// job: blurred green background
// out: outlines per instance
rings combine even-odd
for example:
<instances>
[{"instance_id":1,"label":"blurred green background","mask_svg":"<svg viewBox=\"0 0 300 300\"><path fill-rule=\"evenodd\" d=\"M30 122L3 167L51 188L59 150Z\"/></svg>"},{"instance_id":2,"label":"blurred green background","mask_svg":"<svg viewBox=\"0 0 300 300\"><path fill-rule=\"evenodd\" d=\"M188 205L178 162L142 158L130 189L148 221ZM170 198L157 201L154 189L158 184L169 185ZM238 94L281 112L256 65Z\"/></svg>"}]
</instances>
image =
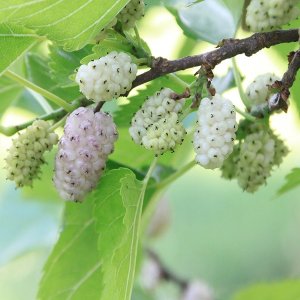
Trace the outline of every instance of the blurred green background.
<instances>
[{"instance_id":1,"label":"blurred green background","mask_svg":"<svg viewBox=\"0 0 300 300\"><path fill-rule=\"evenodd\" d=\"M280 168L276 170L268 181L268 185L253 195L243 193L234 182L230 182L220 179L220 171L211 171L196 167L174 183L169 189L166 196L170 201L172 222L166 233L158 239L150 241L150 245L159 255L168 268L183 278L200 278L209 284L215 292L216 300L228 300L238 290L249 285L261 282L269 282L300 276L300 209L299 188L279 197L275 194L284 182L284 177L294 167L300 165L298 150L300 145L299 124L297 113L293 103L288 114L276 115L273 119L273 128L284 137L291 151ZM35 184L33 190L18 191L14 189L14 185L5 181L5 173L2 169L6 149L9 145L10 139L0 135L0 167L0 298L6 300L31 300L35 297L42 268L59 234L63 208L63 203L58 198L51 183L52 155L49 159L49 166L44 168L43 181ZM141 36L149 43L154 55L166 57L170 59L214 49L208 42L197 42L184 36L174 17L165 8L153 6L149 8L145 18L140 25ZM258 74L270 71L280 75L285 71L286 63L285 56L288 52L288 47L282 46L260 52L258 55L248 58L241 56L237 60L247 85ZM33 114L23 109L10 108L2 118L3 124L13 124L32 118ZM215 74L221 76L227 74L231 61L225 61L215 69ZM224 94L242 108L236 88ZM166 299L165 293L161 292L161 299ZM192 158L192 153L187 153L186 158ZM239 36L243 37L245 33L239 31ZM187 70L190 74L195 70Z\"/></svg>"}]
</instances>

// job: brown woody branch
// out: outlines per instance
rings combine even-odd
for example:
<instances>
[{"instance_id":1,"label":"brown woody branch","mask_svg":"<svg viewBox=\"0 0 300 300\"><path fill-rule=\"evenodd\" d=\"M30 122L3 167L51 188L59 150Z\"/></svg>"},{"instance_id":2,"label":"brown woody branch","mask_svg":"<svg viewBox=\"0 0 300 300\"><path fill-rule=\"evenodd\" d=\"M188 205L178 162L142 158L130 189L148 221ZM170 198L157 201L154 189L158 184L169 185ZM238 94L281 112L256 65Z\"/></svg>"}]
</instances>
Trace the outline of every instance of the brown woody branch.
<instances>
[{"instance_id":1,"label":"brown woody branch","mask_svg":"<svg viewBox=\"0 0 300 300\"><path fill-rule=\"evenodd\" d=\"M264 115L272 113L273 111L280 110L287 112L288 108L288 99L290 95L290 89L293 85L295 81L297 73L300 68L300 50L290 53L288 57L289 64L287 70L280 81L276 81L270 88L275 90L275 94L263 105L258 108L257 111L252 112L253 115L257 117L264 117Z\"/></svg>"},{"instance_id":2,"label":"brown woody branch","mask_svg":"<svg viewBox=\"0 0 300 300\"><path fill-rule=\"evenodd\" d=\"M299 39L298 29L292 29L290 30L279 30L270 32L256 33L249 37L244 39L225 39L218 45L218 49L199 55L185 57L183 58L171 61L161 57L153 58L152 65L150 70L138 76L133 83L133 87L135 87L159 77L163 75L203 65L211 69L212 69L224 60L234 57L240 54L244 54L247 56L251 56L264 48L268 48L275 45L284 43L297 42Z\"/></svg>"},{"instance_id":3,"label":"brown woody branch","mask_svg":"<svg viewBox=\"0 0 300 300\"><path fill-rule=\"evenodd\" d=\"M294 83L296 78L297 73L300 67L300 50L299 50L295 52L291 52L288 57L289 63L287 71L284 74L281 81L276 81L273 87L279 89L278 93L273 96L269 101L268 106L269 112L275 111L276 110L280 110L280 109L286 112L287 112L288 106L288 99L290 95L290 89Z\"/></svg>"},{"instance_id":4,"label":"brown woody branch","mask_svg":"<svg viewBox=\"0 0 300 300\"><path fill-rule=\"evenodd\" d=\"M291 53L289 57L289 64L288 69L283 76L282 81L283 86L287 89L291 88L296 78L297 73L300 68L300 50Z\"/></svg>"},{"instance_id":5,"label":"brown woody branch","mask_svg":"<svg viewBox=\"0 0 300 300\"><path fill-rule=\"evenodd\" d=\"M150 258L154 260L158 265L160 268L160 278L167 281L170 281L176 284L183 289L185 289L188 285L188 281L178 277L178 276L170 271L163 263L159 257L155 252L150 249L146 249L146 251Z\"/></svg>"}]
</instances>

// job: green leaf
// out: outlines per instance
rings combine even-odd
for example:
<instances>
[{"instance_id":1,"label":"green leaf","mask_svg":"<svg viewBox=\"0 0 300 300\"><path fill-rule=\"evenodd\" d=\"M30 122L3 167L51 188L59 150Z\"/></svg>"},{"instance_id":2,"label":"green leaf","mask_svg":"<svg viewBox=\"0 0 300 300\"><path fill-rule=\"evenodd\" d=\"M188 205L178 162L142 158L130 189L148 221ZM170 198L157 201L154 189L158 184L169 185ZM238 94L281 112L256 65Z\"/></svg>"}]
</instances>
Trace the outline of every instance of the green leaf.
<instances>
[{"instance_id":1,"label":"green leaf","mask_svg":"<svg viewBox=\"0 0 300 300\"><path fill-rule=\"evenodd\" d=\"M187 5L189 6L192 6L193 5L201 2L205 0L196 0L191 3Z\"/></svg>"},{"instance_id":2,"label":"green leaf","mask_svg":"<svg viewBox=\"0 0 300 300\"><path fill-rule=\"evenodd\" d=\"M97 239L98 235L95 229L95 219L93 216L93 211L94 205L92 201L87 201L82 204L67 203L65 211L65 220L63 226L63 230L58 241L51 254L44 268L44 273L41 281L38 295L38 299L45 300L64 300L99 299L101 288L101 261L99 253L97 249Z\"/></svg>"},{"instance_id":3,"label":"green leaf","mask_svg":"<svg viewBox=\"0 0 300 300\"><path fill-rule=\"evenodd\" d=\"M4 114L5 110L12 106L17 107L28 110L32 113L38 114L42 114L45 112L40 105L37 105L37 99L30 92L19 85L10 79L5 77L1 77L0 80L0 121Z\"/></svg>"},{"instance_id":4,"label":"green leaf","mask_svg":"<svg viewBox=\"0 0 300 300\"><path fill-rule=\"evenodd\" d=\"M115 145L115 149L114 153L110 157L110 158L122 164L128 165L132 168L140 169L140 167L145 165L149 165L154 156L153 152L146 149L139 145L135 144L132 140L130 135L128 131L128 127L118 127L119 137ZM124 154L124 149L126 150Z\"/></svg>"},{"instance_id":5,"label":"green leaf","mask_svg":"<svg viewBox=\"0 0 300 300\"><path fill-rule=\"evenodd\" d=\"M5 110L19 97L22 92L22 88L17 84L8 78L2 77L0 79L0 117L1 115L0 120L3 115Z\"/></svg>"},{"instance_id":6,"label":"green leaf","mask_svg":"<svg viewBox=\"0 0 300 300\"><path fill-rule=\"evenodd\" d=\"M150 56L150 51L149 47L145 41L141 40L142 45L143 49L140 48L135 38L133 38L130 34L126 34L126 38L114 30L108 30L106 38L97 44L93 48L93 53L84 57L81 61L82 64L86 64L92 60L98 59L103 56L107 55L110 52L115 51L120 52L124 52L131 56L134 60L135 57L142 58Z\"/></svg>"},{"instance_id":7,"label":"green leaf","mask_svg":"<svg viewBox=\"0 0 300 300\"><path fill-rule=\"evenodd\" d=\"M286 177L286 183L279 189L278 194L281 195L299 186L300 184L300 168L294 168Z\"/></svg>"},{"instance_id":8,"label":"green leaf","mask_svg":"<svg viewBox=\"0 0 300 300\"><path fill-rule=\"evenodd\" d=\"M234 78L233 71L231 68L224 76L220 77L214 77L213 81L212 82L214 87L216 88L217 92L221 94L227 90L236 86L236 84Z\"/></svg>"},{"instance_id":9,"label":"green leaf","mask_svg":"<svg viewBox=\"0 0 300 300\"><path fill-rule=\"evenodd\" d=\"M164 3L169 10L176 18L177 22L187 36L192 38L206 41L211 43L216 44L221 40L225 38L230 38L234 36L238 26L240 17L242 13L243 1L237 0L208 0L197 3L191 6L189 0L165 0Z\"/></svg>"},{"instance_id":10,"label":"green leaf","mask_svg":"<svg viewBox=\"0 0 300 300\"><path fill-rule=\"evenodd\" d=\"M63 88L56 80L53 80L48 63L49 63L48 59L38 54L34 53L28 53L25 58L26 73L28 80L45 89L49 91L66 100L71 101L81 96L78 86L67 87Z\"/></svg>"},{"instance_id":11,"label":"green leaf","mask_svg":"<svg viewBox=\"0 0 300 300\"><path fill-rule=\"evenodd\" d=\"M104 196L96 200L95 215L97 220L96 227L99 233L98 248L103 260L103 264L102 269L104 278L102 291L101 300L109 300L113 299L120 300L130 300L134 281L138 248L140 220L142 211L144 192L142 183L136 179L134 173L127 169L110 170L102 179L96 194L100 194Z\"/></svg>"},{"instance_id":12,"label":"green leaf","mask_svg":"<svg viewBox=\"0 0 300 300\"><path fill-rule=\"evenodd\" d=\"M10 24L0 23L0 58L1 56L0 63L0 75L2 75L4 71L35 44L38 40L38 36L32 32L32 31L21 26ZM0 8L1 6L4 4L0 4Z\"/></svg>"},{"instance_id":13,"label":"green leaf","mask_svg":"<svg viewBox=\"0 0 300 300\"><path fill-rule=\"evenodd\" d=\"M94 59L98 59L103 56L107 55L110 52L114 51L118 51L127 52L129 55L133 50L133 48L131 44L121 35L115 31L114 30L110 30L107 37L98 44L95 45L92 49L93 53L91 53L87 56L82 59L81 62L82 64L86 64L92 60Z\"/></svg>"},{"instance_id":14,"label":"green leaf","mask_svg":"<svg viewBox=\"0 0 300 300\"><path fill-rule=\"evenodd\" d=\"M51 246L53 242L53 234L57 229L62 203L42 203L39 201L35 201L32 198L24 200L20 191L16 191L12 188L13 184L9 185L7 184L5 189L2 193L0 205L0 216L1 220L0 237L1 250L0 257L0 265L2 266L6 263L22 255L23 254L36 249Z\"/></svg>"},{"instance_id":15,"label":"green leaf","mask_svg":"<svg viewBox=\"0 0 300 300\"><path fill-rule=\"evenodd\" d=\"M50 57L49 65L52 78L63 87L78 86L75 82L69 78L80 65L81 60L92 52L92 45L88 45L81 49L81 50L70 52L65 51L60 47L53 46L49 46L50 50L49 59Z\"/></svg>"},{"instance_id":16,"label":"green leaf","mask_svg":"<svg viewBox=\"0 0 300 300\"><path fill-rule=\"evenodd\" d=\"M47 36L50 40L55 41L58 45L63 46L65 50L71 51L80 49L92 40L121 10L130 0L123 0L107 1L99 0L75 0L77 1L66 0L28 1L12 0L2 1L0 5L0 19L12 22L16 22L34 30L40 35Z\"/></svg>"},{"instance_id":17,"label":"green leaf","mask_svg":"<svg viewBox=\"0 0 300 300\"><path fill-rule=\"evenodd\" d=\"M296 300L300 299L300 280L288 280L283 282L273 283L259 284L252 287L246 289L238 293L232 300Z\"/></svg>"},{"instance_id":18,"label":"green leaf","mask_svg":"<svg viewBox=\"0 0 300 300\"><path fill-rule=\"evenodd\" d=\"M224 4L226 5L229 10L230 11L235 23L236 27L236 30L242 16L244 4L245 0L223 0Z\"/></svg>"}]
</instances>

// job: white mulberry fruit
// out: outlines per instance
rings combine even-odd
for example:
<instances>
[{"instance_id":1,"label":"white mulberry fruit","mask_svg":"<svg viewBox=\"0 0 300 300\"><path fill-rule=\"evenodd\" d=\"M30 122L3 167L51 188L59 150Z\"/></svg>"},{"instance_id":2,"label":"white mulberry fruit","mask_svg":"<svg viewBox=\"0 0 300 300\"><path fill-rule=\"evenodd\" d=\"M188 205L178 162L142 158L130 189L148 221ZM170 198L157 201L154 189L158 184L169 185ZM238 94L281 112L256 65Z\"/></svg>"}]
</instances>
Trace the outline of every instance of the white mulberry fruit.
<instances>
[{"instance_id":1,"label":"white mulberry fruit","mask_svg":"<svg viewBox=\"0 0 300 300\"><path fill-rule=\"evenodd\" d=\"M36 120L23 132L15 139L13 141L12 146L8 150L9 154L6 158L7 179L15 181L17 187L31 186L34 179L38 177L41 165L45 162L43 157L45 152L51 150L53 146L58 143L58 137L55 133L50 131L50 125L48 122L41 120Z\"/></svg>"},{"instance_id":2,"label":"white mulberry fruit","mask_svg":"<svg viewBox=\"0 0 300 300\"><path fill-rule=\"evenodd\" d=\"M194 280L193 282L189 283L183 295L182 300L213 300L213 292L209 286L205 283L199 280Z\"/></svg>"},{"instance_id":3,"label":"white mulberry fruit","mask_svg":"<svg viewBox=\"0 0 300 300\"><path fill-rule=\"evenodd\" d=\"M206 98L201 100L198 112L198 122L199 124L194 134L194 147L196 154L196 161L205 168L210 169L220 168L226 158L230 155L233 150L235 135L237 128L235 107L230 101L217 94L212 99Z\"/></svg>"},{"instance_id":4,"label":"white mulberry fruit","mask_svg":"<svg viewBox=\"0 0 300 300\"><path fill-rule=\"evenodd\" d=\"M147 290L154 290L157 286L158 285L161 278L162 272L161 268L159 264L154 258L150 257L147 257L143 263L140 276L141 286Z\"/></svg>"},{"instance_id":5,"label":"white mulberry fruit","mask_svg":"<svg viewBox=\"0 0 300 300\"><path fill-rule=\"evenodd\" d=\"M230 180L236 178L236 166L239 160L240 150L240 144L238 144L234 146L233 151L229 156L224 162L221 168L221 176L226 179Z\"/></svg>"},{"instance_id":6,"label":"white mulberry fruit","mask_svg":"<svg viewBox=\"0 0 300 300\"><path fill-rule=\"evenodd\" d=\"M121 52L119 53L114 51L97 60L92 60L86 65L81 65L78 70L75 80L79 85L81 91L87 99L90 99L96 102L103 101L107 101L116 98L130 90L132 86L132 83L136 77L137 71L137 65L132 62L131 58L128 54Z\"/></svg>"},{"instance_id":7,"label":"white mulberry fruit","mask_svg":"<svg viewBox=\"0 0 300 300\"><path fill-rule=\"evenodd\" d=\"M135 143L140 144L146 148L146 149L153 150L156 155L162 154L169 150L173 151L177 144L181 144L183 142L186 132L182 124L178 118L178 113L181 111L184 104L184 100L180 100L176 101L171 98L171 96L174 92L166 87L147 99L139 111L135 115L132 120L129 130L131 136Z\"/></svg>"},{"instance_id":8,"label":"white mulberry fruit","mask_svg":"<svg viewBox=\"0 0 300 300\"><path fill-rule=\"evenodd\" d=\"M295 19L299 16L299 9L297 6L300 0L252 0L247 8L246 15L246 24L251 32L260 32L274 29L279 28L284 25Z\"/></svg>"},{"instance_id":9,"label":"white mulberry fruit","mask_svg":"<svg viewBox=\"0 0 300 300\"><path fill-rule=\"evenodd\" d=\"M246 90L246 94L248 98L251 102L251 111L255 110L256 108L262 104L265 104L268 100L272 94L272 92L270 88L269 88L273 83L274 85L275 81L280 80L279 77L271 73L267 73L257 76L255 79L247 88Z\"/></svg>"},{"instance_id":10,"label":"white mulberry fruit","mask_svg":"<svg viewBox=\"0 0 300 300\"><path fill-rule=\"evenodd\" d=\"M283 161L283 158L289 153L289 149L288 148L285 144L283 140L273 133L271 135L274 140L275 143L274 148L275 146L274 161L274 165L279 166L280 166Z\"/></svg>"},{"instance_id":11,"label":"white mulberry fruit","mask_svg":"<svg viewBox=\"0 0 300 300\"><path fill-rule=\"evenodd\" d=\"M275 141L268 132L264 131L258 131L260 132L253 133L247 136L241 146L239 161L238 160L236 174L238 182L242 189L248 192L252 193L256 191L259 187L265 183L267 179L270 175L274 162L275 152Z\"/></svg>"},{"instance_id":12,"label":"white mulberry fruit","mask_svg":"<svg viewBox=\"0 0 300 300\"><path fill-rule=\"evenodd\" d=\"M131 0L123 9L117 16L118 20L121 22L124 29L127 30L134 27L137 20L141 19L143 17L145 8L144 0Z\"/></svg>"},{"instance_id":13,"label":"white mulberry fruit","mask_svg":"<svg viewBox=\"0 0 300 300\"><path fill-rule=\"evenodd\" d=\"M88 192L92 190L97 184L105 168L108 155L113 152L115 142L118 136L116 127L111 116L105 113L101 112L94 113L93 109L80 107L71 113L66 122L64 129L64 134L59 143L59 148L56 157L55 168L54 183L61 197L66 200L77 201L82 201Z\"/></svg>"}]
</instances>

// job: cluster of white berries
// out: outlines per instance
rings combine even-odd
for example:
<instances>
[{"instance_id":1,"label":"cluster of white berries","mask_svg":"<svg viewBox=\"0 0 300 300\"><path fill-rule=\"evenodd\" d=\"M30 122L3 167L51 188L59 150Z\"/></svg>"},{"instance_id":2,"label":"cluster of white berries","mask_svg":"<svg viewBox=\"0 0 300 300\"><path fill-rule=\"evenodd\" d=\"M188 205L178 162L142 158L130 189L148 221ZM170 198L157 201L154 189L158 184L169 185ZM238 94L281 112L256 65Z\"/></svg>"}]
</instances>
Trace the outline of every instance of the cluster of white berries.
<instances>
[{"instance_id":1,"label":"cluster of white berries","mask_svg":"<svg viewBox=\"0 0 300 300\"><path fill-rule=\"evenodd\" d=\"M276 166L280 166L283 161L283 158L289 153L289 149L288 148L285 144L283 140L281 139L276 135L272 132L271 131L271 136L273 139L275 143L274 145L275 149L274 160L274 165Z\"/></svg>"},{"instance_id":2,"label":"cluster of white berries","mask_svg":"<svg viewBox=\"0 0 300 300\"><path fill-rule=\"evenodd\" d=\"M178 113L181 111L184 104L184 100L173 100L171 97L174 92L167 88L165 88L148 98L134 116L131 122L131 126L129 129L130 134L135 143L139 144L150 150L153 150L156 155L162 154L169 150L173 151L177 144L181 144L183 142L186 132L178 117Z\"/></svg>"},{"instance_id":3,"label":"cluster of white berries","mask_svg":"<svg viewBox=\"0 0 300 300\"><path fill-rule=\"evenodd\" d=\"M137 65L132 62L131 58L128 54L121 52L119 53L114 51L97 60L93 60L86 65L81 65L78 70L75 80L79 85L81 91L87 99L90 99L96 102L111 100L118 97L131 89L133 80L136 78L137 70Z\"/></svg>"},{"instance_id":4,"label":"cluster of white berries","mask_svg":"<svg viewBox=\"0 0 300 300\"><path fill-rule=\"evenodd\" d=\"M71 113L66 122L64 129L64 134L59 143L59 148L56 157L55 168L54 183L61 197L66 200L78 201L82 201L87 193L93 189L97 184L105 168L108 155L112 153L114 148L114 143L118 136L116 127L111 116L105 113L100 112L94 113L93 109L80 107Z\"/></svg>"},{"instance_id":5,"label":"cluster of white berries","mask_svg":"<svg viewBox=\"0 0 300 300\"><path fill-rule=\"evenodd\" d=\"M236 167L238 160L239 162L240 148L240 144L235 144L232 152L230 155L224 162L221 168L222 174L221 172L221 176L225 179L230 180L234 178L236 178Z\"/></svg>"},{"instance_id":6,"label":"cluster of white berries","mask_svg":"<svg viewBox=\"0 0 300 300\"><path fill-rule=\"evenodd\" d=\"M240 187L244 190L251 193L255 192L261 185L265 184L268 177L270 176L274 166L278 166L282 163L283 159L289 152L283 141L270 130L262 126L253 125L248 128L248 132L246 136L239 144L235 145L233 153L229 157L224 163L222 167L222 177L229 179L236 178Z\"/></svg>"},{"instance_id":7,"label":"cluster of white berries","mask_svg":"<svg viewBox=\"0 0 300 300\"><path fill-rule=\"evenodd\" d=\"M117 16L118 20L122 23L123 29L127 30L134 27L137 20L141 19L144 15L145 5L143 0L131 0L123 9Z\"/></svg>"},{"instance_id":8,"label":"cluster of white berries","mask_svg":"<svg viewBox=\"0 0 300 300\"><path fill-rule=\"evenodd\" d=\"M206 98L202 99L198 111L198 126L194 134L194 147L196 154L196 162L208 169L212 169L221 167L225 159L230 155L233 150L235 135L237 129L235 108L231 102L218 94L217 94L211 98L213 99Z\"/></svg>"},{"instance_id":9,"label":"cluster of white berries","mask_svg":"<svg viewBox=\"0 0 300 300\"><path fill-rule=\"evenodd\" d=\"M238 183L241 187L244 190L251 193L255 192L258 188L260 186L265 183L271 172L274 160L275 150L275 142L268 133L263 131L258 131L260 132L250 134L246 137L244 141L241 145L239 160L236 167L237 167L236 174Z\"/></svg>"},{"instance_id":10,"label":"cluster of white berries","mask_svg":"<svg viewBox=\"0 0 300 300\"><path fill-rule=\"evenodd\" d=\"M283 25L288 23L298 17L300 11L297 5L299 2L299 0L251 0L251 1L247 8L246 17L246 25L249 27L250 31L257 32L265 31L274 29L279 28Z\"/></svg>"},{"instance_id":11,"label":"cluster of white berries","mask_svg":"<svg viewBox=\"0 0 300 300\"><path fill-rule=\"evenodd\" d=\"M280 80L279 77L271 73L268 73L257 76L253 82L247 87L246 92L248 98L251 102L251 111L254 111L262 105L263 105L268 101L272 94L272 91L270 87L276 82L274 81Z\"/></svg>"},{"instance_id":12,"label":"cluster of white berries","mask_svg":"<svg viewBox=\"0 0 300 300\"><path fill-rule=\"evenodd\" d=\"M50 125L48 122L41 120L37 120L31 125L15 139L13 140L12 145L8 151L8 155L6 159L7 179L15 181L17 187L31 186L34 179L38 177L41 165L44 163L44 153L51 150L53 146L58 143L58 136L54 133L50 131Z\"/></svg>"}]
</instances>

